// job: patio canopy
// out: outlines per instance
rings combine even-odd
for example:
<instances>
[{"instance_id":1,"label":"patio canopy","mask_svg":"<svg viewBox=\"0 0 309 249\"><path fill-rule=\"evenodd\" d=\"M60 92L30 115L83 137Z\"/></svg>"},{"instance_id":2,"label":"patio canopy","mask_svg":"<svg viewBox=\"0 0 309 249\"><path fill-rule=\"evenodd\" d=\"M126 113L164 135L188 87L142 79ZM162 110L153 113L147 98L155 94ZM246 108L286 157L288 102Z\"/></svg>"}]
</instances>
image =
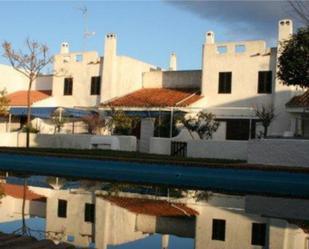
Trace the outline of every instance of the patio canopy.
<instances>
[{"instance_id":1,"label":"patio canopy","mask_svg":"<svg viewBox=\"0 0 309 249\"><path fill-rule=\"evenodd\" d=\"M32 117L45 118L50 118L57 108L53 107L32 107L31 110L31 115ZM9 113L13 116L19 116L17 117L27 116L27 108L25 107L12 107L11 109L10 107Z\"/></svg>"},{"instance_id":2,"label":"patio canopy","mask_svg":"<svg viewBox=\"0 0 309 249\"><path fill-rule=\"evenodd\" d=\"M54 107L32 107L31 110L31 116L34 117L40 118L47 119L52 117L56 110L60 109L60 108ZM80 118L84 116L90 115L92 112L87 110L72 108L62 108L61 107L62 115L65 117L76 118ZM17 117L27 116L27 108L25 107L11 107L9 113L13 116L19 116Z\"/></svg>"}]
</instances>

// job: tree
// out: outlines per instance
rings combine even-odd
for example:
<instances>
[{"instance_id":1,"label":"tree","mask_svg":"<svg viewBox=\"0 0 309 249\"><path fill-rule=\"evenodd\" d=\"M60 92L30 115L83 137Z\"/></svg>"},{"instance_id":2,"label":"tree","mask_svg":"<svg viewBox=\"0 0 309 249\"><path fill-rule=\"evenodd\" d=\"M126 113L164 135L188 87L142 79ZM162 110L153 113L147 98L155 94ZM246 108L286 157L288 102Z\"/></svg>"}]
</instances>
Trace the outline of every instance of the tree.
<instances>
[{"instance_id":1,"label":"tree","mask_svg":"<svg viewBox=\"0 0 309 249\"><path fill-rule=\"evenodd\" d=\"M188 130L192 137L193 138L192 132L196 132L202 140L203 139L207 139L211 138L214 132L216 132L219 127L219 122L215 120L215 115L211 113L203 112L205 111L201 111L194 115L191 114L185 115L177 122L179 122Z\"/></svg>"},{"instance_id":2,"label":"tree","mask_svg":"<svg viewBox=\"0 0 309 249\"><path fill-rule=\"evenodd\" d=\"M109 121L106 121L106 126L108 126L113 132L113 134L124 135L129 135L133 128L134 130L136 123L135 121L138 119L128 116L124 111L120 110L116 110L113 108L111 108L111 112L110 119Z\"/></svg>"},{"instance_id":3,"label":"tree","mask_svg":"<svg viewBox=\"0 0 309 249\"><path fill-rule=\"evenodd\" d=\"M255 114L259 119L262 123L264 130L263 136L266 137L267 137L268 132L268 128L273 120L274 120L276 116L274 108L271 106L267 106L263 105L259 108L256 108L255 110Z\"/></svg>"},{"instance_id":4,"label":"tree","mask_svg":"<svg viewBox=\"0 0 309 249\"><path fill-rule=\"evenodd\" d=\"M53 58L48 55L49 50L47 46L38 42L27 39L26 42L26 51L18 50L14 50L10 42L5 41L2 45L4 52L3 57L7 58L13 68L17 71L23 75L28 79L27 99L27 132L26 147L29 148L30 137L31 119L31 92L32 86L35 81L40 75L44 67L45 67L52 62Z\"/></svg>"},{"instance_id":5,"label":"tree","mask_svg":"<svg viewBox=\"0 0 309 249\"><path fill-rule=\"evenodd\" d=\"M4 89L0 91L0 117L3 116L7 116L8 112L9 100L6 95L7 95L6 89Z\"/></svg>"},{"instance_id":6,"label":"tree","mask_svg":"<svg viewBox=\"0 0 309 249\"><path fill-rule=\"evenodd\" d=\"M105 126L107 121L105 120L107 119L102 118L99 113L96 112L92 112L91 114L84 117L82 119L87 125L88 129L88 133L93 134L100 134L101 132L100 133L101 128Z\"/></svg>"},{"instance_id":7,"label":"tree","mask_svg":"<svg viewBox=\"0 0 309 249\"><path fill-rule=\"evenodd\" d=\"M277 76L284 84L289 85L305 87L309 87L309 34L309 26L299 29L297 33L293 35L290 39L282 43L282 51L279 51L281 54L279 58L279 66Z\"/></svg>"}]
</instances>

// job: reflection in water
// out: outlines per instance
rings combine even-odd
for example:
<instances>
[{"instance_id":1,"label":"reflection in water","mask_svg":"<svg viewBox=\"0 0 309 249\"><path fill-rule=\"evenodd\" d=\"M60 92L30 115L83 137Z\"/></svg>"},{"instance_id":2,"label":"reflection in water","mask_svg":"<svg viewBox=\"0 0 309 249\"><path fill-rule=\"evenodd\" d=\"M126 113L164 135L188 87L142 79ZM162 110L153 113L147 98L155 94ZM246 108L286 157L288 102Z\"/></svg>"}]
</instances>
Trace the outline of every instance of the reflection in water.
<instances>
[{"instance_id":1,"label":"reflection in water","mask_svg":"<svg viewBox=\"0 0 309 249\"><path fill-rule=\"evenodd\" d=\"M125 184L114 184L81 180L73 182L61 178L37 177L35 181L44 181L50 185L33 183L26 188L25 214L27 218L34 217L40 217L45 219L44 227L41 228L46 238L52 240L56 243L67 242L77 247L102 249L109 248L171 248L219 249L260 248L283 249L308 249L309 227L309 200L291 199L261 196L252 196L230 195L200 191L169 189L162 187L136 186ZM11 185L12 177L3 177L0 188L4 194L0 201L0 228L5 224L21 219L21 208L23 197L23 186L18 184L18 178L14 178L15 183ZM155 242L160 237L160 246L154 246Z\"/></svg>"}]
</instances>

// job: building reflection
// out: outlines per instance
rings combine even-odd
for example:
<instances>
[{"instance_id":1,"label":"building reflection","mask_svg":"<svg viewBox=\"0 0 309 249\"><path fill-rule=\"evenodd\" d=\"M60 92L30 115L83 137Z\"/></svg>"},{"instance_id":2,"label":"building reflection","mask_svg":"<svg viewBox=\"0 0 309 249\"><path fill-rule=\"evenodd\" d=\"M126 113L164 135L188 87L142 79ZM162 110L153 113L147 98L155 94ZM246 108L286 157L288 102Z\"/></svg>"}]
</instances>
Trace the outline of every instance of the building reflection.
<instances>
[{"instance_id":1,"label":"building reflection","mask_svg":"<svg viewBox=\"0 0 309 249\"><path fill-rule=\"evenodd\" d=\"M192 191L178 198L121 191L110 192L102 189L102 183L79 182L79 186L64 188L66 184L58 179L55 188L28 187L28 207L28 214L46 218L46 237L57 242L68 242L78 247L84 248L91 246L98 249L105 249L109 246L123 244L146 238L154 234L162 234L162 248L168 248L169 235L195 239L195 249L220 249L224 248L233 249L269 248L274 249L309 248L309 225L309 200L292 199L269 197L228 195L213 193L207 194L205 198L200 198ZM4 222L14 219L20 219L20 196L15 195L10 192L11 186L3 188L7 195L1 199L0 210L0 221ZM2 186L9 185L1 182ZM15 190L21 187L16 185Z\"/></svg>"}]
</instances>

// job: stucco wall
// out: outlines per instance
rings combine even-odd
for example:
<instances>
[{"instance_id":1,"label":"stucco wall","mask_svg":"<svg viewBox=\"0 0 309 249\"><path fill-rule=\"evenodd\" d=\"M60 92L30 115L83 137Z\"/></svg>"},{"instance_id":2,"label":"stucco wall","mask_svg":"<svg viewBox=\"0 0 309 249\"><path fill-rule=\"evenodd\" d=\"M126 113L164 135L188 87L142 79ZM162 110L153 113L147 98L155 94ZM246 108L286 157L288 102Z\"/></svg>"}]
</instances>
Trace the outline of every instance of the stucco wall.
<instances>
[{"instance_id":1,"label":"stucco wall","mask_svg":"<svg viewBox=\"0 0 309 249\"><path fill-rule=\"evenodd\" d=\"M131 57L123 56L117 56L117 71L116 69L117 75L117 85L113 87L115 87L115 92L112 97L112 98L117 97L119 97L132 92L138 90L142 88L142 80L143 72L149 72L151 68L154 68L154 66L132 58Z\"/></svg>"},{"instance_id":2,"label":"stucco wall","mask_svg":"<svg viewBox=\"0 0 309 249\"><path fill-rule=\"evenodd\" d=\"M13 67L6 65L0 64L0 90L2 90L5 88L8 93L11 93L17 91L23 90L27 90L29 81L27 77L13 69ZM52 88L52 77L49 75L45 75L47 76L42 76L37 79L34 83L32 87L32 90L51 90Z\"/></svg>"},{"instance_id":3,"label":"stucco wall","mask_svg":"<svg viewBox=\"0 0 309 249\"><path fill-rule=\"evenodd\" d=\"M225 141L203 140L186 140L187 144L187 157L198 158L205 158L228 159L243 160L247 160L247 149L248 141ZM150 140L150 145L149 152L155 154L170 155L171 149L171 138L160 138L152 137ZM174 141L178 140L172 139Z\"/></svg>"},{"instance_id":4,"label":"stucco wall","mask_svg":"<svg viewBox=\"0 0 309 249\"><path fill-rule=\"evenodd\" d=\"M187 153L188 157L199 158L209 158L224 159L247 160L247 149L248 141L224 141L202 140L192 140L188 142Z\"/></svg>"},{"instance_id":5,"label":"stucco wall","mask_svg":"<svg viewBox=\"0 0 309 249\"><path fill-rule=\"evenodd\" d=\"M248 162L254 164L282 165L283 166L298 166L309 167L309 140L283 139L264 139L262 140L252 140L248 142Z\"/></svg>"},{"instance_id":6,"label":"stucco wall","mask_svg":"<svg viewBox=\"0 0 309 249\"><path fill-rule=\"evenodd\" d=\"M58 103L53 104L56 106L70 107L77 106L94 106L100 102L100 95L90 95L91 79L92 76L101 76L101 64L103 63L100 58L97 52L74 52L76 53L59 54L55 56L54 67L55 75L53 78L53 95L57 100ZM69 77L73 77L73 91L72 96L64 96L64 79ZM76 61L76 56L82 55L82 61Z\"/></svg>"},{"instance_id":7,"label":"stucco wall","mask_svg":"<svg viewBox=\"0 0 309 249\"><path fill-rule=\"evenodd\" d=\"M48 134L31 134L30 139L30 147L51 148L62 148L85 149L91 149L91 144L90 142L92 137L100 137L100 136L96 136L84 134L58 134L54 135ZM26 143L26 133L0 133L0 146L7 147L25 147ZM120 147L117 149L124 151L136 151L136 137L130 136L114 136L119 142ZM101 136L103 138L105 136Z\"/></svg>"},{"instance_id":8,"label":"stucco wall","mask_svg":"<svg viewBox=\"0 0 309 249\"><path fill-rule=\"evenodd\" d=\"M193 89L198 88L198 90L201 86L201 82L202 72L201 70L187 70L185 71L155 71L147 72L143 73L143 87L146 88L163 88L161 87L168 88L189 88Z\"/></svg>"}]
</instances>

